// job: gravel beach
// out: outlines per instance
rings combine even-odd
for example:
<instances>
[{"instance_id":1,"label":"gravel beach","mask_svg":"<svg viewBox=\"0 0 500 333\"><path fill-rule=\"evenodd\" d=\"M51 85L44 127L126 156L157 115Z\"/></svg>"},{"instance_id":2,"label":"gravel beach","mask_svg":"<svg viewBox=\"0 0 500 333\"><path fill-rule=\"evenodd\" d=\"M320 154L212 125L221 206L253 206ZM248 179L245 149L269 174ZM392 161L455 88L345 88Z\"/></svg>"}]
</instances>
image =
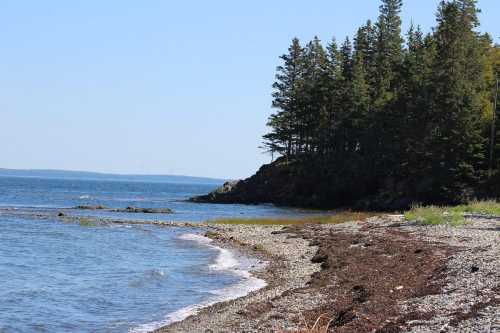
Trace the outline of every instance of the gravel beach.
<instances>
[{"instance_id":1,"label":"gravel beach","mask_svg":"<svg viewBox=\"0 0 500 333\"><path fill-rule=\"evenodd\" d=\"M335 225L273 226L219 225L208 234L219 245L269 262L265 268L253 272L253 275L268 281L266 287L238 299L213 305L184 320L159 329L154 332L296 332L305 327L310 326L322 315L321 323L328 324L332 332L500 332L500 219L470 218L467 224L459 227L445 226L426 226L402 221L402 216L386 216Z\"/></svg>"}]
</instances>

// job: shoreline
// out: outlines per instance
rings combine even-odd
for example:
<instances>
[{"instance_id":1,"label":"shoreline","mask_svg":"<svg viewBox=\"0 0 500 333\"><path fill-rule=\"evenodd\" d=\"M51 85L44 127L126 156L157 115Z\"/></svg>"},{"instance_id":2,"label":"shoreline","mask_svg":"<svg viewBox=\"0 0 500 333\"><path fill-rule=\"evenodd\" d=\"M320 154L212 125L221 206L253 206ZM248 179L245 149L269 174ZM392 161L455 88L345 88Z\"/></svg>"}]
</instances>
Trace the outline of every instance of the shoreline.
<instances>
[{"instance_id":1,"label":"shoreline","mask_svg":"<svg viewBox=\"0 0 500 333\"><path fill-rule=\"evenodd\" d=\"M83 217L85 223L110 224L151 224L167 227L185 228L192 239L217 249L231 263L222 267L244 278L255 278L259 284L245 290L227 290L221 298L212 297L201 303L183 308L166 315L165 320L132 328L129 332L191 332L209 333L266 332L295 333L313 325L320 318L318 325L329 325L335 333L452 332L484 332L500 330L500 217L466 213L467 224L461 225L425 225L414 222L405 222L402 215L382 215L358 221L335 224L247 225L178 222L120 220L92 217ZM255 259L254 264L243 268L234 262L234 257ZM82 222L79 216L63 216L61 222ZM40 214L39 218L52 218L54 215Z\"/></svg>"},{"instance_id":2,"label":"shoreline","mask_svg":"<svg viewBox=\"0 0 500 333\"><path fill-rule=\"evenodd\" d=\"M211 305L182 320L154 330L155 333L178 332L295 332L307 326L311 327L319 316L324 315L336 332L463 332L482 332L492 327L500 329L500 247L499 242L500 220L473 218L467 225L459 227L441 226L424 226L409 222L401 223L400 217L387 215L362 221L331 225L275 226L233 225L215 225L208 234L217 246L270 262L264 269L253 271L252 275L267 282L267 286L244 296Z\"/></svg>"},{"instance_id":3,"label":"shoreline","mask_svg":"<svg viewBox=\"0 0 500 333\"><path fill-rule=\"evenodd\" d=\"M248 258L254 258L268 263L264 266L251 271L252 276L265 281L266 285L245 295L236 297L201 308L197 313L186 318L152 331L156 333L171 332L205 332L206 330L216 332L221 320L230 321L232 316L245 316L246 307L250 305L255 306L249 311L266 311L266 300L279 296L288 290L305 287L308 276L319 271L321 265L310 262L317 249L304 239L298 238L289 238L287 234L281 233L283 226L234 226L216 225L215 230L210 230L210 236L216 246L234 251ZM270 329L280 328L271 324ZM238 329L247 329L251 328L239 327ZM203 330L199 325L203 322Z\"/></svg>"},{"instance_id":4,"label":"shoreline","mask_svg":"<svg viewBox=\"0 0 500 333\"><path fill-rule=\"evenodd\" d=\"M265 270L268 263L264 258L257 259L255 256L241 253L241 251L219 244L215 242L201 233L184 233L177 238L190 242L194 242L204 247L214 249L219 252L214 263L210 265L210 270L228 273L241 278L236 284L231 284L221 289L210 291L214 295L199 303L189 305L172 312L166 315L165 319L155 322L144 324L129 330L130 333L141 333L152 332L166 326L180 322L191 316L195 316L202 310L216 304L230 301L240 297L245 297L252 292L257 291L267 286L267 281L254 276L255 271L256 272Z\"/></svg>"}]
</instances>

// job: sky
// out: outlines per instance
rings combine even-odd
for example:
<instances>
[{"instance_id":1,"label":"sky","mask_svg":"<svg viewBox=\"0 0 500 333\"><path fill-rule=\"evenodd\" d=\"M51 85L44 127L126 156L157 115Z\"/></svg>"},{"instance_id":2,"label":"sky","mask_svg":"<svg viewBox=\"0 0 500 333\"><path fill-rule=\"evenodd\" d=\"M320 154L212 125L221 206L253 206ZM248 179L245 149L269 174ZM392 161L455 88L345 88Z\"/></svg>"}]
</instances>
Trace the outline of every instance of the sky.
<instances>
[{"instance_id":1,"label":"sky","mask_svg":"<svg viewBox=\"0 0 500 333\"><path fill-rule=\"evenodd\" d=\"M271 87L280 55L285 53L292 38L296 36L306 42L316 35L326 43L334 36L340 40L352 35L368 18L377 18L379 1L373 0L272 0L235 1L231 0L193 1L133 0L1 0L0 7L0 168L43 169L59 169L134 174L171 174L214 177L229 179L251 176L262 164L270 162L270 156L259 149L267 118L271 113ZM438 0L406 0L402 14L404 30L413 22L427 31L434 25ZM491 33L499 43L500 29L498 19L500 0L480 0L482 31Z\"/></svg>"}]
</instances>

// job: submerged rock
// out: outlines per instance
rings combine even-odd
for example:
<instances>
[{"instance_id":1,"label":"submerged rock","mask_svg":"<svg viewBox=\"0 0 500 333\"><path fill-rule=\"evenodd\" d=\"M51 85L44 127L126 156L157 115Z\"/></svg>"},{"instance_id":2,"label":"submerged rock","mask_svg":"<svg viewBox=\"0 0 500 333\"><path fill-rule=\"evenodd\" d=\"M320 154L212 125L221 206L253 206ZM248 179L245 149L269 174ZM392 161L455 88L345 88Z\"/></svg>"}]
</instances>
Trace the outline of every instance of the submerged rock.
<instances>
[{"instance_id":1,"label":"submerged rock","mask_svg":"<svg viewBox=\"0 0 500 333\"><path fill-rule=\"evenodd\" d=\"M116 209L112 211L117 212L136 213L153 214L170 214L174 212L171 209L167 208L145 208L129 206L123 209Z\"/></svg>"},{"instance_id":2,"label":"submerged rock","mask_svg":"<svg viewBox=\"0 0 500 333\"><path fill-rule=\"evenodd\" d=\"M88 205L79 205L74 208L74 209L87 210L104 210L108 208L102 205L94 205L96 206Z\"/></svg>"},{"instance_id":3,"label":"submerged rock","mask_svg":"<svg viewBox=\"0 0 500 333\"><path fill-rule=\"evenodd\" d=\"M169 214L174 212L168 208L144 208L131 206L125 207L127 208L110 209L102 205L94 205L96 206L88 205L81 205L74 207L74 209L87 210L105 210L113 212L135 213L154 214Z\"/></svg>"}]
</instances>

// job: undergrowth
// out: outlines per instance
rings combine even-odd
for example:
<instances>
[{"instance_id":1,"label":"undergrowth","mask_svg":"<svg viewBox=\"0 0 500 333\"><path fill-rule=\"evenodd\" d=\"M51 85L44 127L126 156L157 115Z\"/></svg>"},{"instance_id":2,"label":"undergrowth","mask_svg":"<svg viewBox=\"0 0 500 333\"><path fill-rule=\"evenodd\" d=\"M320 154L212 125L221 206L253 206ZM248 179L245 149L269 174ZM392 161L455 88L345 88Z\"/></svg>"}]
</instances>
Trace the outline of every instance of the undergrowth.
<instances>
[{"instance_id":1,"label":"undergrowth","mask_svg":"<svg viewBox=\"0 0 500 333\"><path fill-rule=\"evenodd\" d=\"M491 200L487 201L473 201L467 204L455 206L416 206L404 213L404 216L407 221L416 221L428 225L438 225L442 224L457 225L461 225L466 222L465 215L468 214L477 214L495 216L500 216L500 202Z\"/></svg>"}]
</instances>

